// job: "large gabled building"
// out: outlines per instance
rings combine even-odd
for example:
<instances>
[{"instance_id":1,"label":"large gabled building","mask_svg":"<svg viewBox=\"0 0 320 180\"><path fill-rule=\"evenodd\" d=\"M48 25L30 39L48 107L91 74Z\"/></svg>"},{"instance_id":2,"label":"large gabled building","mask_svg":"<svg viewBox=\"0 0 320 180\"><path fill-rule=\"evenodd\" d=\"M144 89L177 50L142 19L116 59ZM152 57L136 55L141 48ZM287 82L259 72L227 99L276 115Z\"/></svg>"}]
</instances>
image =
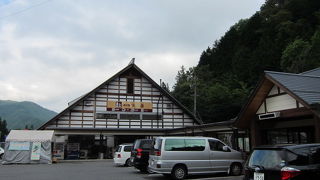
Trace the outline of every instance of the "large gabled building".
<instances>
[{"instance_id":1,"label":"large gabled building","mask_svg":"<svg viewBox=\"0 0 320 180\"><path fill-rule=\"evenodd\" d=\"M138 138L143 138L164 135L171 129L180 128L202 124L202 122L198 119L187 109L139 68L136 64L131 63L112 77L88 93L70 103L68 107L42 126L39 128L45 130L54 130L56 138L55 152L67 158L77 157L76 152L81 151L83 155L87 155L87 157L97 157L98 152L104 152L111 151L113 147L121 143L127 143L132 142ZM64 146L67 148L66 154L62 154Z\"/></svg>"},{"instance_id":2,"label":"large gabled building","mask_svg":"<svg viewBox=\"0 0 320 180\"><path fill-rule=\"evenodd\" d=\"M253 147L264 144L280 144L295 143L299 144L306 143L320 142L320 68L318 68L313 70L298 74L267 71L266 70L260 82L251 96L248 102L243 108L235 124L236 127L242 130L246 130L250 133L251 147Z\"/></svg>"}]
</instances>

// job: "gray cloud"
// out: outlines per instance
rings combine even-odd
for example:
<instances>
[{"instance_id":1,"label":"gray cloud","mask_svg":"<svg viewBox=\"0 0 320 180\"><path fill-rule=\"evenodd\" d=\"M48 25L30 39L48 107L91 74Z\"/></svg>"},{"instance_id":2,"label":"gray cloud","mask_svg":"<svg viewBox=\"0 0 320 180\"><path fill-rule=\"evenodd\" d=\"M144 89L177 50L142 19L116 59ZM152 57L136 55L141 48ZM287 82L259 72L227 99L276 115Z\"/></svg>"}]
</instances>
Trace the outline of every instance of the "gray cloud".
<instances>
[{"instance_id":1,"label":"gray cloud","mask_svg":"<svg viewBox=\"0 0 320 180\"><path fill-rule=\"evenodd\" d=\"M59 0L52 0L19 14L7 16L21 10L42 2L41 0L33 0L27 1L19 0L11 1L7 0L4 5L0 4L0 99L23 100L30 100L56 111L61 111L66 106L67 102L91 90L128 64L132 57L137 58L136 63L157 82L160 78L172 86L177 72L182 65L189 67L197 64L201 52L222 36L232 25L242 18L247 18L257 11L264 1L260 0L160 0L122 0L118 1L86 0L71 0L67 1Z\"/></svg>"}]
</instances>

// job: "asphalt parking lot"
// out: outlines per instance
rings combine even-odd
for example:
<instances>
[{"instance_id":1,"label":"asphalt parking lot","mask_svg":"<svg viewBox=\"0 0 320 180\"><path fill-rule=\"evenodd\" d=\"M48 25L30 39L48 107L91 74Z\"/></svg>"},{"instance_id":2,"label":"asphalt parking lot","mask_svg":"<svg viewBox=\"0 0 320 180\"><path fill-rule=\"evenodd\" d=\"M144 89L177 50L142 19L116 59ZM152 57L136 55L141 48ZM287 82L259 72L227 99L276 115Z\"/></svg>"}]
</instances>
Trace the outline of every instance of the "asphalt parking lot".
<instances>
[{"instance_id":1,"label":"asphalt parking lot","mask_svg":"<svg viewBox=\"0 0 320 180\"><path fill-rule=\"evenodd\" d=\"M163 176L159 174L145 174L141 173L132 167L118 167L114 165L112 160L101 160L99 161L66 161L55 164L47 165L49 164L38 164L16 165L0 165L0 180L67 180L128 180L126 179L135 180L163 180L168 179ZM205 176L194 176L187 178L190 180L210 180L242 180L242 176L234 177L229 177L224 174L215 174L217 175Z\"/></svg>"}]
</instances>

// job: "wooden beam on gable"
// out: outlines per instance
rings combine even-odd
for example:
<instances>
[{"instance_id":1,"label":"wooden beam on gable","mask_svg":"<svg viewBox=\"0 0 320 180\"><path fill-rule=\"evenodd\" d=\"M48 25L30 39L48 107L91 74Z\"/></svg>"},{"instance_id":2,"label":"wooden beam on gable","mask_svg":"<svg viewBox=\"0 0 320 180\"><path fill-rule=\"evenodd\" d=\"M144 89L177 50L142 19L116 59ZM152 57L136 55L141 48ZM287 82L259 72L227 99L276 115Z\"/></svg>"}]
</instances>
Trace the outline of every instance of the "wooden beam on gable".
<instances>
[{"instance_id":1,"label":"wooden beam on gable","mask_svg":"<svg viewBox=\"0 0 320 180\"><path fill-rule=\"evenodd\" d=\"M237 119L234 125L238 128L248 129L251 125L250 121L252 121L258 109L264 101L274 84L263 76L256 87L256 88L251 95L246 105L243 106Z\"/></svg>"},{"instance_id":2,"label":"wooden beam on gable","mask_svg":"<svg viewBox=\"0 0 320 180\"><path fill-rule=\"evenodd\" d=\"M288 94L295 99L305 107L308 107L310 110L310 105L307 103L302 99L291 91L286 87L284 86L276 80L269 75L267 74L265 74L266 79L267 79L284 91Z\"/></svg>"}]
</instances>

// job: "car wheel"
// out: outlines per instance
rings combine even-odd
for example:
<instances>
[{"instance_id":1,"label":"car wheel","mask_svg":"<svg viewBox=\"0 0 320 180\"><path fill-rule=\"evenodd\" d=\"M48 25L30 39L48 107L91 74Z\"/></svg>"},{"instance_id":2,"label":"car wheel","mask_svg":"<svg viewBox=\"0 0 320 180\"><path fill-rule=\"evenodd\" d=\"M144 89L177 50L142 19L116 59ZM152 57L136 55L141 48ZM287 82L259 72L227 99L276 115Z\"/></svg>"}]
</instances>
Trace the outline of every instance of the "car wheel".
<instances>
[{"instance_id":1,"label":"car wheel","mask_svg":"<svg viewBox=\"0 0 320 180\"><path fill-rule=\"evenodd\" d=\"M182 166L178 166L174 167L173 171L172 169L171 177L176 180L180 180L184 179L187 175L187 171L186 167Z\"/></svg>"},{"instance_id":2,"label":"car wheel","mask_svg":"<svg viewBox=\"0 0 320 180\"><path fill-rule=\"evenodd\" d=\"M235 163L233 163L230 168L229 173L230 175L234 176L238 176L242 174L242 168L241 164Z\"/></svg>"},{"instance_id":3,"label":"car wheel","mask_svg":"<svg viewBox=\"0 0 320 180\"><path fill-rule=\"evenodd\" d=\"M130 158L128 159L127 159L124 166L128 166L126 167L131 166L131 163Z\"/></svg>"},{"instance_id":4,"label":"car wheel","mask_svg":"<svg viewBox=\"0 0 320 180\"><path fill-rule=\"evenodd\" d=\"M2 153L0 156L0 159L2 159L3 155Z\"/></svg>"}]
</instances>

